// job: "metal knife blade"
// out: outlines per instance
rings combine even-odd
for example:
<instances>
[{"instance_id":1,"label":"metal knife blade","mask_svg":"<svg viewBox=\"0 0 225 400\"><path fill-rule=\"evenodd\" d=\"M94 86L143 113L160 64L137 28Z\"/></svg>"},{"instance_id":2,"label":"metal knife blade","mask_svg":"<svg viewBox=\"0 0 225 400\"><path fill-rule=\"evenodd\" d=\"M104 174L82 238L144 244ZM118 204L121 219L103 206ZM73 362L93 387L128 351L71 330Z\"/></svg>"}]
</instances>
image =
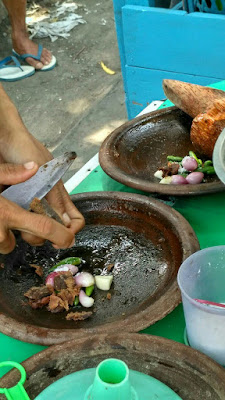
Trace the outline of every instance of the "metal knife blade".
<instances>
[{"instance_id":1,"label":"metal knife blade","mask_svg":"<svg viewBox=\"0 0 225 400\"><path fill-rule=\"evenodd\" d=\"M219 136L214 147L213 156L213 165L216 173L219 179L225 184L225 129L223 129L223 130Z\"/></svg>"},{"instance_id":2,"label":"metal knife blade","mask_svg":"<svg viewBox=\"0 0 225 400\"><path fill-rule=\"evenodd\" d=\"M28 180L24 182L11 186L0 194L4 197L14 202L20 206L25 209L29 209L31 203L34 198L43 199L46 195L55 185L62 177L68 169L76 157L76 152L67 152L61 156L52 160L41 166L35 175Z\"/></svg>"}]
</instances>

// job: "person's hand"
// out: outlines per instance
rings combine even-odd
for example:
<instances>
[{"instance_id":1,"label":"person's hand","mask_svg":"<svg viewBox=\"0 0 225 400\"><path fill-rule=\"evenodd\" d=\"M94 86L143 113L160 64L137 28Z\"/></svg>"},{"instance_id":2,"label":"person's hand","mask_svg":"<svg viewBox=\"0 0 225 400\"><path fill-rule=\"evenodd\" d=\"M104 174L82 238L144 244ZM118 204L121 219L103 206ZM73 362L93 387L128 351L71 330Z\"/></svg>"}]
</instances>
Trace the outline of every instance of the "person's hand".
<instances>
[{"instance_id":1,"label":"person's hand","mask_svg":"<svg viewBox=\"0 0 225 400\"><path fill-rule=\"evenodd\" d=\"M66 227L52 219L46 216L33 213L27 211L0 195L0 253L5 254L10 253L14 248L16 243L14 235L12 231L17 230L21 232L22 237L26 240L30 237L34 239L38 237L38 241L47 239L52 242L54 247L59 248L67 248L73 246L74 242L74 229ZM38 165L33 162L29 162L24 165L8 164L0 164L0 183L4 185L11 185L26 181L28 179L36 173L38 169Z\"/></svg>"},{"instance_id":2,"label":"person's hand","mask_svg":"<svg viewBox=\"0 0 225 400\"><path fill-rule=\"evenodd\" d=\"M39 166L44 164L53 158L51 154L42 144L26 131L25 128L20 131L10 135L10 138L4 146L4 151L0 149L0 155L3 162L23 164L31 160L35 161ZM83 217L74 205L62 182L61 180L49 193L46 198L51 206L57 213L63 221L66 227L68 227L74 235L82 229L85 223ZM40 245L44 243L43 237L37 237L23 234L25 240L34 245Z\"/></svg>"}]
</instances>

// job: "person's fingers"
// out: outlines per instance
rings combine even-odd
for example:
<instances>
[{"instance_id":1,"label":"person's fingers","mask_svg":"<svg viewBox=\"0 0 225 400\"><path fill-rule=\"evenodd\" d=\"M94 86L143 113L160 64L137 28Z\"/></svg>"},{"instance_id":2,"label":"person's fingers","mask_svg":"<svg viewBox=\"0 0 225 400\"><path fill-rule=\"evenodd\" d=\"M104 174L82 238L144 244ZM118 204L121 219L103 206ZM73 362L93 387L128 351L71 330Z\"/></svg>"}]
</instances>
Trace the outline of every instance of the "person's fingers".
<instances>
[{"instance_id":1,"label":"person's fingers","mask_svg":"<svg viewBox=\"0 0 225 400\"><path fill-rule=\"evenodd\" d=\"M23 239L25 241L31 245L34 246L41 246L45 243L45 239L42 238L26 232L21 232L21 236Z\"/></svg>"},{"instance_id":2,"label":"person's fingers","mask_svg":"<svg viewBox=\"0 0 225 400\"><path fill-rule=\"evenodd\" d=\"M73 247L75 243L75 236L72 241L68 247L69 248ZM52 244L54 245L52 246L56 249L60 249L61 248L57 245Z\"/></svg>"},{"instance_id":3,"label":"person's fingers","mask_svg":"<svg viewBox=\"0 0 225 400\"><path fill-rule=\"evenodd\" d=\"M7 185L12 185L23 182L27 180L33 176L37 171L38 170L38 166L35 162L31 161L22 165L20 164L12 164L6 163L0 164L0 184Z\"/></svg>"},{"instance_id":4,"label":"person's fingers","mask_svg":"<svg viewBox=\"0 0 225 400\"><path fill-rule=\"evenodd\" d=\"M65 226L70 227L74 234L78 232L84 227L85 223L84 217L82 215L77 209L71 200L69 195L64 187L64 186L61 180L49 193L46 198L51 206L59 215L64 223Z\"/></svg>"},{"instance_id":5,"label":"person's fingers","mask_svg":"<svg viewBox=\"0 0 225 400\"><path fill-rule=\"evenodd\" d=\"M15 248L16 242L14 235L11 230L7 230L6 227L2 226L1 225L0 236L0 253L3 254L7 254L11 252Z\"/></svg>"},{"instance_id":6,"label":"person's fingers","mask_svg":"<svg viewBox=\"0 0 225 400\"><path fill-rule=\"evenodd\" d=\"M64 186L63 186L61 190L61 195L62 195L65 208L65 212L62 217L63 221L66 221L69 216L70 222L70 228L74 233L75 234L79 232L85 225L85 220L83 216L75 206L72 201Z\"/></svg>"},{"instance_id":7,"label":"person's fingers","mask_svg":"<svg viewBox=\"0 0 225 400\"><path fill-rule=\"evenodd\" d=\"M50 205L59 216L62 219L63 214L66 212L63 198L61 192L61 188L59 183L58 182L48 194L47 193L46 199Z\"/></svg>"},{"instance_id":8,"label":"person's fingers","mask_svg":"<svg viewBox=\"0 0 225 400\"><path fill-rule=\"evenodd\" d=\"M68 248L71 244L74 238L74 235L72 231L61 224L50 218L46 216L28 212L15 205L14 206L14 213L10 214L8 218L10 228L22 231L23 232L29 233L41 238L51 241L52 243L60 248Z\"/></svg>"}]
</instances>

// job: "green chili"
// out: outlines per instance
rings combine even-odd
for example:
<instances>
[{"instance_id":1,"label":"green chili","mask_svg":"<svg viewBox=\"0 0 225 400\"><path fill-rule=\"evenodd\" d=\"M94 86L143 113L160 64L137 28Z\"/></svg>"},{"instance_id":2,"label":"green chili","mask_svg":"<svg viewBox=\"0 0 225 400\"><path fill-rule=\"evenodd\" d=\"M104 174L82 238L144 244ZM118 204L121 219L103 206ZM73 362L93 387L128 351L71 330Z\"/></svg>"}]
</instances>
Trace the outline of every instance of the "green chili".
<instances>
[{"instance_id":1,"label":"green chili","mask_svg":"<svg viewBox=\"0 0 225 400\"><path fill-rule=\"evenodd\" d=\"M168 161L175 162L181 162L183 158L181 157L169 155L168 154L167 159Z\"/></svg>"},{"instance_id":2,"label":"green chili","mask_svg":"<svg viewBox=\"0 0 225 400\"><path fill-rule=\"evenodd\" d=\"M209 166L213 166L213 162L210 160L208 160L204 162L204 166L203 167Z\"/></svg>"},{"instance_id":3,"label":"green chili","mask_svg":"<svg viewBox=\"0 0 225 400\"><path fill-rule=\"evenodd\" d=\"M85 292L87 296L91 296L92 293L94 289L94 285L92 285L90 286L85 288Z\"/></svg>"},{"instance_id":4,"label":"green chili","mask_svg":"<svg viewBox=\"0 0 225 400\"><path fill-rule=\"evenodd\" d=\"M195 170L195 172L201 172L205 174L211 175L215 174L215 170L213 166L208 166L204 167L200 167Z\"/></svg>"},{"instance_id":5,"label":"green chili","mask_svg":"<svg viewBox=\"0 0 225 400\"><path fill-rule=\"evenodd\" d=\"M74 304L76 307L79 303L79 296L76 296L74 300Z\"/></svg>"},{"instance_id":6,"label":"green chili","mask_svg":"<svg viewBox=\"0 0 225 400\"><path fill-rule=\"evenodd\" d=\"M77 265L81 264L81 258L77 257L69 257L67 258L66 258L57 263L57 264L50 268L49 272L53 271L58 267L66 264Z\"/></svg>"}]
</instances>

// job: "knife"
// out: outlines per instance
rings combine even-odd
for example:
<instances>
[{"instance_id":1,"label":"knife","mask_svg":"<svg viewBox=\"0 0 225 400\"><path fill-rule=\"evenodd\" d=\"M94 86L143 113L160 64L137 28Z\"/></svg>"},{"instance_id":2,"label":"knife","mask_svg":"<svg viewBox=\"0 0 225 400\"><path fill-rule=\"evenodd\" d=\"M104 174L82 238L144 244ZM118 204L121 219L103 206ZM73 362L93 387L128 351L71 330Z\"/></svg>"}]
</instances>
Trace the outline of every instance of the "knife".
<instances>
[{"instance_id":1,"label":"knife","mask_svg":"<svg viewBox=\"0 0 225 400\"><path fill-rule=\"evenodd\" d=\"M225 129L223 129L223 130L219 136L214 147L213 156L213 165L216 173L219 179L225 184Z\"/></svg>"},{"instance_id":2,"label":"knife","mask_svg":"<svg viewBox=\"0 0 225 400\"><path fill-rule=\"evenodd\" d=\"M13 185L1 193L2 196L7 199L14 202L23 208L28 210L31 208L31 204L34 199L40 200L43 208L46 214L58 220L58 222L62 222L57 215L53 209L49 206L47 202L44 198L47 194L55 185L62 177L69 168L72 163L76 157L76 152L68 152L48 162L40 167L35 175L26 181L18 184Z\"/></svg>"}]
</instances>

